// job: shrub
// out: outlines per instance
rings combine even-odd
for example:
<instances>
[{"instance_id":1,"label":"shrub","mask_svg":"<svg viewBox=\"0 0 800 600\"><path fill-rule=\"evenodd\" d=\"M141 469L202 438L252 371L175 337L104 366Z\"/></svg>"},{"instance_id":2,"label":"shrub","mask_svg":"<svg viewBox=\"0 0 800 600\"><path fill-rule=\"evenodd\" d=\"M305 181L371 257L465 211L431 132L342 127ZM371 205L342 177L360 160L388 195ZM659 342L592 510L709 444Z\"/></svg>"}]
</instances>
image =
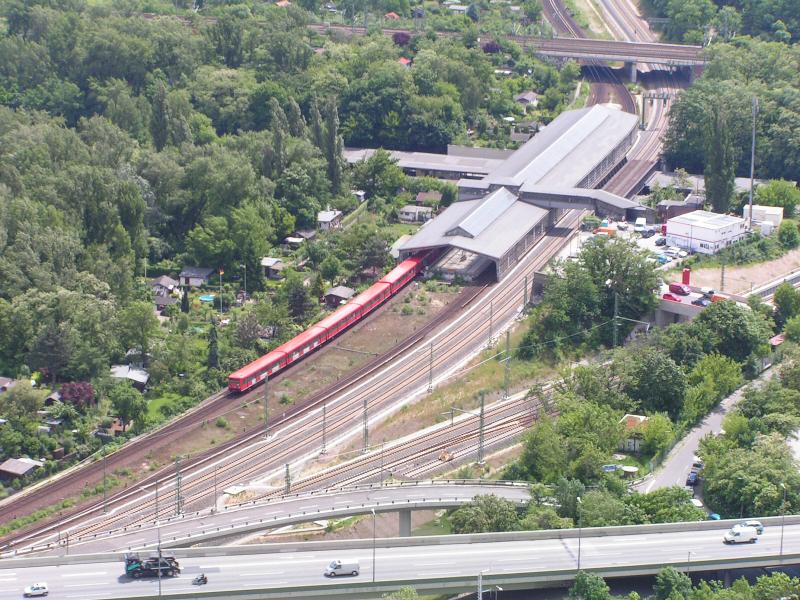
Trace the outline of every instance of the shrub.
<instances>
[{"instance_id":1,"label":"shrub","mask_svg":"<svg viewBox=\"0 0 800 600\"><path fill-rule=\"evenodd\" d=\"M226 418L225 418L221 416L216 419L215 425L221 429L225 429L229 427L229 424Z\"/></svg>"}]
</instances>

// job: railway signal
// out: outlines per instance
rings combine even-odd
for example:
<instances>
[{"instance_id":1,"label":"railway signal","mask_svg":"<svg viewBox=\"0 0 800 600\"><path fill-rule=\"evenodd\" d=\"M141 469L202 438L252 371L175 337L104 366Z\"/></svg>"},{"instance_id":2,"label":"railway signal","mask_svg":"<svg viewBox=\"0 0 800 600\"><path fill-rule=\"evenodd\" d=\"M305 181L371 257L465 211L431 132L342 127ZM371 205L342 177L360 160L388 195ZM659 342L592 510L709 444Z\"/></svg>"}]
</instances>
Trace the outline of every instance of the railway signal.
<instances>
[{"instance_id":1,"label":"railway signal","mask_svg":"<svg viewBox=\"0 0 800 600\"><path fill-rule=\"evenodd\" d=\"M484 434L485 430L485 391L479 392L480 408L478 413L451 406L449 413L451 417L451 427L454 423L454 413L459 412L479 417L479 442L477 456L477 464L482 466L485 462L484 457L484 452L485 438ZM447 413L441 413L446 415Z\"/></svg>"}]
</instances>

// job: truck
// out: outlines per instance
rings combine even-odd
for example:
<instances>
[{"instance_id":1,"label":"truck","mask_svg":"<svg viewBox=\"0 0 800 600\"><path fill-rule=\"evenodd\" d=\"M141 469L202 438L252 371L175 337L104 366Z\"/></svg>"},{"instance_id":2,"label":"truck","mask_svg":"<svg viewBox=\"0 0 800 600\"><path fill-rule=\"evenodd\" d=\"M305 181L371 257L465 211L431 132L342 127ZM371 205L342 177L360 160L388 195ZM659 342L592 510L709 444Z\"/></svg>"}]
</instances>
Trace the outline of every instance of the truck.
<instances>
[{"instance_id":1,"label":"truck","mask_svg":"<svg viewBox=\"0 0 800 600\"><path fill-rule=\"evenodd\" d=\"M129 553L125 555L125 573L129 578L152 577L157 577L160 570L161 576L168 576L173 577L180 574L180 566L177 560L173 556L161 555L159 559L158 555L143 558L137 553Z\"/></svg>"}]
</instances>

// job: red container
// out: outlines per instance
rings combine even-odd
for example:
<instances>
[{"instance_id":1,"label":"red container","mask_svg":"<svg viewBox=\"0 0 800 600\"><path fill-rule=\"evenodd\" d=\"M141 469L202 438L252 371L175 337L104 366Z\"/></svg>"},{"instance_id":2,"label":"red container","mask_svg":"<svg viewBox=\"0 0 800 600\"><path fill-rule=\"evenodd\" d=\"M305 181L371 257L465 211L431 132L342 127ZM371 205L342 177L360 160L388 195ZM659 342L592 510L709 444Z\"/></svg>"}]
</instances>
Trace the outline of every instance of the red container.
<instances>
[{"instance_id":1,"label":"red container","mask_svg":"<svg viewBox=\"0 0 800 600\"><path fill-rule=\"evenodd\" d=\"M682 272L682 283L687 286L690 285L690 278L691 270L688 268L684 268Z\"/></svg>"}]
</instances>

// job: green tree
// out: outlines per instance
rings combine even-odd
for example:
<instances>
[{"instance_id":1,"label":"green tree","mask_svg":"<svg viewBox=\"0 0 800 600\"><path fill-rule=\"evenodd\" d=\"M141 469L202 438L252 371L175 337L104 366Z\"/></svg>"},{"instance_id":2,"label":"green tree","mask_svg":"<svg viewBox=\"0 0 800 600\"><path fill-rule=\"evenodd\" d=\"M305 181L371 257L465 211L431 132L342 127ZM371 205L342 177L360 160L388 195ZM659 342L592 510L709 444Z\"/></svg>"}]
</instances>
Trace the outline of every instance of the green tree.
<instances>
[{"instance_id":1,"label":"green tree","mask_svg":"<svg viewBox=\"0 0 800 600\"><path fill-rule=\"evenodd\" d=\"M188 289L184 289L181 298L181 312L185 314L189 312L190 308L189 302Z\"/></svg>"},{"instance_id":2,"label":"green tree","mask_svg":"<svg viewBox=\"0 0 800 600\"><path fill-rule=\"evenodd\" d=\"M117 330L123 347L137 349L142 357L142 361L145 366L149 363L150 341L159 330L159 322L152 305L146 301L138 301L131 304L118 313Z\"/></svg>"},{"instance_id":3,"label":"green tree","mask_svg":"<svg viewBox=\"0 0 800 600\"><path fill-rule=\"evenodd\" d=\"M778 238L782 246L786 249L792 249L800 245L800 231L799 233L797 224L792 221L785 220L781 222L778 231Z\"/></svg>"},{"instance_id":4,"label":"green tree","mask_svg":"<svg viewBox=\"0 0 800 600\"><path fill-rule=\"evenodd\" d=\"M59 324L49 323L39 333L28 356L28 363L31 368L46 371L51 378L52 383L56 383L58 376L68 365L72 358L71 330L66 323Z\"/></svg>"},{"instance_id":5,"label":"green tree","mask_svg":"<svg viewBox=\"0 0 800 600\"><path fill-rule=\"evenodd\" d=\"M713 105L710 109L712 115L706 132L706 147L705 152L706 162L704 170L706 197L716 212L724 213L728 211L734 188L734 156L727 116L721 107Z\"/></svg>"},{"instance_id":6,"label":"green tree","mask_svg":"<svg viewBox=\"0 0 800 600\"><path fill-rule=\"evenodd\" d=\"M340 193L342 188L343 166L343 141L339 131L339 119L337 106L335 101L332 100L327 103L324 148L324 153L328 166L328 178L331 184L331 189L334 194Z\"/></svg>"},{"instance_id":7,"label":"green tree","mask_svg":"<svg viewBox=\"0 0 800 600\"><path fill-rule=\"evenodd\" d=\"M216 324L212 319L212 321L209 333L207 365L209 369L218 369L220 365L219 354L218 334Z\"/></svg>"},{"instance_id":8,"label":"green tree","mask_svg":"<svg viewBox=\"0 0 800 600\"><path fill-rule=\"evenodd\" d=\"M523 452L518 462L521 470L520 477L546 482L555 482L566 471L568 464L568 458L565 444L556 427L554 419L548 416L543 416L524 434L523 443ZM561 516L572 516L568 514Z\"/></svg>"},{"instance_id":9,"label":"green tree","mask_svg":"<svg viewBox=\"0 0 800 600\"><path fill-rule=\"evenodd\" d=\"M766 344L772 333L763 317L730 301L721 301L713 303L702 312L693 323L692 327L704 327L712 344L712 349L738 362L742 363L752 354L760 355L766 351Z\"/></svg>"},{"instance_id":10,"label":"green tree","mask_svg":"<svg viewBox=\"0 0 800 600\"><path fill-rule=\"evenodd\" d=\"M571 587L567 596L569 600L611 600L610 588L606 584L603 578L595 574L583 570L578 572L575 578L573 586Z\"/></svg>"},{"instance_id":11,"label":"green tree","mask_svg":"<svg viewBox=\"0 0 800 600\"><path fill-rule=\"evenodd\" d=\"M555 496L557 504L557 511L559 516L570 518L577 523L578 517L578 498L585 495L586 488L582 482L576 479L567 479L561 476L556 483L555 492Z\"/></svg>"},{"instance_id":12,"label":"green tree","mask_svg":"<svg viewBox=\"0 0 800 600\"><path fill-rule=\"evenodd\" d=\"M674 428L671 421L668 416L662 413L657 413L649 416L649 420L636 429L642 434L641 447L642 454L653 456L666 449L673 440L675 436Z\"/></svg>"},{"instance_id":13,"label":"green tree","mask_svg":"<svg viewBox=\"0 0 800 600\"><path fill-rule=\"evenodd\" d=\"M675 598L686 598L692 590L692 583L690 578L685 574L672 567L666 567L657 573L653 589L655 600L671 600Z\"/></svg>"},{"instance_id":14,"label":"green tree","mask_svg":"<svg viewBox=\"0 0 800 600\"><path fill-rule=\"evenodd\" d=\"M690 503L692 494L682 487L672 486L658 489L646 494L634 493L626 495L623 499L632 514L639 515L638 523L660 523L702 521L706 519L706 514L703 509L699 509Z\"/></svg>"},{"instance_id":15,"label":"green tree","mask_svg":"<svg viewBox=\"0 0 800 600\"><path fill-rule=\"evenodd\" d=\"M327 281L333 283L334 281L341 271L341 263L335 256L330 255L324 259L320 265L320 275Z\"/></svg>"},{"instance_id":16,"label":"green tree","mask_svg":"<svg viewBox=\"0 0 800 600\"><path fill-rule=\"evenodd\" d=\"M108 394L109 399L116 414L122 423L124 431L131 422L136 421L140 421L145 415L147 411L147 402L139 391L133 387L129 381L120 381L113 386Z\"/></svg>"},{"instance_id":17,"label":"green tree","mask_svg":"<svg viewBox=\"0 0 800 600\"><path fill-rule=\"evenodd\" d=\"M639 402L644 409L649 412L666 412L671 418L676 419L682 407L687 385L686 376L677 364L668 356L653 348L644 348L631 357L630 363L624 376L624 391L633 399Z\"/></svg>"},{"instance_id":18,"label":"green tree","mask_svg":"<svg viewBox=\"0 0 800 600\"><path fill-rule=\"evenodd\" d=\"M393 198L403 184L405 176L395 160L386 150L379 149L366 160L359 161L353 166L352 175L353 183L357 189L364 191L367 198L378 196L384 198Z\"/></svg>"},{"instance_id":19,"label":"green tree","mask_svg":"<svg viewBox=\"0 0 800 600\"><path fill-rule=\"evenodd\" d=\"M612 493L605 490L591 490L584 494L581 498L579 519L584 527L595 527L625 525L633 524L625 504L622 500Z\"/></svg>"},{"instance_id":20,"label":"green tree","mask_svg":"<svg viewBox=\"0 0 800 600\"><path fill-rule=\"evenodd\" d=\"M453 527L453 532L459 534L492 532L515 531L519 529L519 521L515 505L511 502L493 495L475 496L471 503L456 510L450 517L450 521Z\"/></svg>"},{"instance_id":21,"label":"green tree","mask_svg":"<svg viewBox=\"0 0 800 600\"><path fill-rule=\"evenodd\" d=\"M764 184L757 186L755 192L755 203L759 205L774 206L784 207L784 217L791 218L795 215L796 206L800 203L800 190L793 182L780 179L778 180L772 180Z\"/></svg>"},{"instance_id":22,"label":"green tree","mask_svg":"<svg viewBox=\"0 0 800 600\"><path fill-rule=\"evenodd\" d=\"M169 131L169 123L170 119L167 98L167 90L164 82L159 80L156 85L155 94L153 100L152 113L150 129L154 145L159 152L167 145Z\"/></svg>"},{"instance_id":23,"label":"green tree","mask_svg":"<svg viewBox=\"0 0 800 600\"><path fill-rule=\"evenodd\" d=\"M314 302L301 276L293 271L286 275L282 293L286 300L289 310L290 315L296 323L303 323L310 316L309 314L314 306Z\"/></svg>"},{"instance_id":24,"label":"green tree","mask_svg":"<svg viewBox=\"0 0 800 600\"><path fill-rule=\"evenodd\" d=\"M419 600L419 596L415 590L411 587L403 587L396 591L388 594L383 594L382 598L385 600Z\"/></svg>"}]
</instances>

